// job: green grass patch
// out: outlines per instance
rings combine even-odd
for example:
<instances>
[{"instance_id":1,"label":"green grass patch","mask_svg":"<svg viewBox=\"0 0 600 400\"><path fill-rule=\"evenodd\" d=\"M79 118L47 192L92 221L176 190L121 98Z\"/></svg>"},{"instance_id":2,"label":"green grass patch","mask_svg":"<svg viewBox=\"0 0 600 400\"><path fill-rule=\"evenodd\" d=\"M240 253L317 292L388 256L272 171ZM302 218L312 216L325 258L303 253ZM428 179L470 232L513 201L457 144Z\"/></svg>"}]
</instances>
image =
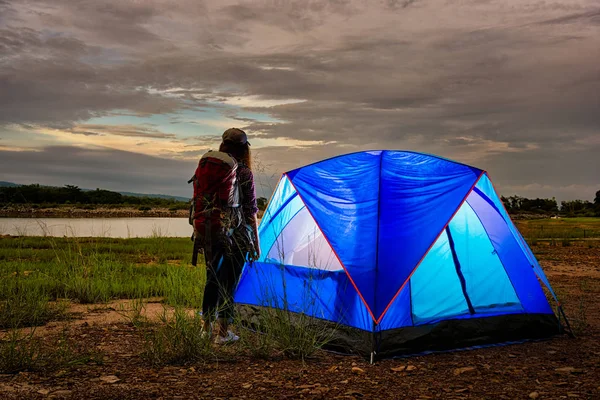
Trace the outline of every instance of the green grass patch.
<instances>
[{"instance_id":1,"label":"green grass patch","mask_svg":"<svg viewBox=\"0 0 600 400\"><path fill-rule=\"evenodd\" d=\"M151 238L119 239L101 238L4 237L0 239L0 316L0 326L28 326L42 324L59 316L60 308L54 303L58 298L83 303L100 303L116 299L128 299L154 297L163 297L168 304L175 306L200 307L205 279L205 268L201 265L194 267L190 265L192 245L189 239L157 237Z\"/></svg>"},{"instance_id":2,"label":"green grass patch","mask_svg":"<svg viewBox=\"0 0 600 400\"><path fill-rule=\"evenodd\" d=\"M600 218L561 218L557 219L548 219L520 220L514 221L523 236L530 242L539 239L596 239L600 238Z\"/></svg>"}]
</instances>

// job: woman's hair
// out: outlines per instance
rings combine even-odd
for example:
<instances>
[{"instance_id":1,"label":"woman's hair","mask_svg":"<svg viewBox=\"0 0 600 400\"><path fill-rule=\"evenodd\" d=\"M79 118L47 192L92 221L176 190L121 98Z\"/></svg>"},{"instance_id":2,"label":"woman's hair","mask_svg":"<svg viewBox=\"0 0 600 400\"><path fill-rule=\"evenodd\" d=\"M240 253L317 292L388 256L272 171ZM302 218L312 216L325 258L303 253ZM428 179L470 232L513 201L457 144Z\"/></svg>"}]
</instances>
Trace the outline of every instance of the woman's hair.
<instances>
[{"instance_id":1,"label":"woman's hair","mask_svg":"<svg viewBox=\"0 0 600 400\"><path fill-rule=\"evenodd\" d=\"M220 144L219 151L230 154L232 156L238 161L244 163L251 170L251 154L250 147L246 144L242 144L234 143L230 141L225 141Z\"/></svg>"}]
</instances>

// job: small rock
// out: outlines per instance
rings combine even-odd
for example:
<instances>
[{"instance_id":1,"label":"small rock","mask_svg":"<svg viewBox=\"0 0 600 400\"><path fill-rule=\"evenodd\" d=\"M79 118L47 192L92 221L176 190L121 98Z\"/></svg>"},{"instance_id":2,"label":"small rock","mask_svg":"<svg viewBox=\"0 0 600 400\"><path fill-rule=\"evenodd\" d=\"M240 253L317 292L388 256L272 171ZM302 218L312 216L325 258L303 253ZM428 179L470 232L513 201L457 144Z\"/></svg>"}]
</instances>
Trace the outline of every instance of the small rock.
<instances>
[{"instance_id":1,"label":"small rock","mask_svg":"<svg viewBox=\"0 0 600 400\"><path fill-rule=\"evenodd\" d=\"M562 367L564 368L559 368L555 369L556 372L563 373L577 374L581 374L585 373L585 371L580 369L577 369L573 367Z\"/></svg>"},{"instance_id":2,"label":"small rock","mask_svg":"<svg viewBox=\"0 0 600 400\"><path fill-rule=\"evenodd\" d=\"M350 382L348 380L344 380L339 383L343 384L347 384Z\"/></svg>"},{"instance_id":3,"label":"small rock","mask_svg":"<svg viewBox=\"0 0 600 400\"><path fill-rule=\"evenodd\" d=\"M350 396L361 397L365 396L360 392L354 391L355 390L351 390L347 392L346 391L345 396Z\"/></svg>"},{"instance_id":4,"label":"small rock","mask_svg":"<svg viewBox=\"0 0 600 400\"><path fill-rule=\"evenodd\" d=\"M351 371L354 373L361 374L365 372L364 370L358 367L352 367Z\"/></svg>"},{"instance_id":5,"label":"small rock","mask_svg":"<svg viewBox=\"0 0 600 400\"><path fill-rule=\"evenodd\" d=\"M72 393L72 391L70 390L58 390L51 393L52 396L70 396Z\"/></svg>"},{"instance_id":6,"label":"small rock","mask_svg":"<svg viewBox=\"0 0 600 400\"><path fill-rule=\"evenodd\" d=\"M252 386L253 385L248 383L241 386L243 387L241 388L246 389L250 389Z\"/></svg>"},{"instance_id":7,"label":"small rock","mask_svg":"<svg viewBox=\"0 0 600 400\"><path fill-rule=\"evenodd\" d=\"M539 393L534 391L529 394L529 398L533 399L537 399L539 397Z\"/></svg>"},{"instance_id":8,"label":"small rock","mask_svg":"<svg viewBox=\"0 0 600 400\"><path fill-rule=\"evenodd\" d=\"M309 385L302 385L295 387L298 389L311 389L319 385L313 385L307 384Z\"/></svg>"},{"instance_id":9,"label":"small rock","mask_svg":"<svg viewBox=\"0 0 600 400\"><path fill-rule=\"evenodd\" d=\"M406 370L406 366L401 366L399 367L395 367L389 368L392 370L390 371L397 372L401 372Z\"/></svg>"},{"instance_id":10,"label":"small rock","mask_svg":"<svg viewBox=\"0 0 600 400\"><path fill-rule=\"evenodd\" d=\"M417 367L412 365L408 365L406 368L406 371L409 372L413 371L417 369Z\"/></svg>"},{"instance_id":11,"label":"small rock","mask_svg":"<svg viewBox=\"0 0 600 400\"><path fill-rule=\"evenodd\" d=\"M36 392L43 395L46 395L50 393L51 392L47 389L41 389Z\"/></svg>"},{"instance_id":12,"label":"small rock","mask_svg":"<svg viewBox=\"0 0 600 400\"><path fill-rule=\"evenodd\" d=\"M574 393L567 393L567 397L574 398L581 397L578 394Z\"/></svg>"},{"instance_id":13,"label":"small rock","mask_svg":"<svg viewBox=\"0 0 600 400\"><path fill-rule=\"evenodd\" d=\"M473 367L461 367L463 368L458 368L454 370L454 375L459 375L464 373L469 372L475 371L475 368Z\"/></svg>"},{"instance_id":14,"label":"small rock","mask_svg":"<svg viewBox=\"0 0 600 400\"><path fill-rule=\"evenodd\" d=\"M338 366L336 365L334 365L328 369L328 372L336 372L338 370Z\"/></svg>"},{"instance_id":15,"label":"small rock","mask_svg":"<svg viewBox=\"0 0 600 400\"><path fill-rule=\"evenodd\" d=\"M121 379L114 375L111 375L107 376L103 376L99 378L100 380L101 381L110 384L112 384L120 381Z\"/></svg>"}]
</instances>

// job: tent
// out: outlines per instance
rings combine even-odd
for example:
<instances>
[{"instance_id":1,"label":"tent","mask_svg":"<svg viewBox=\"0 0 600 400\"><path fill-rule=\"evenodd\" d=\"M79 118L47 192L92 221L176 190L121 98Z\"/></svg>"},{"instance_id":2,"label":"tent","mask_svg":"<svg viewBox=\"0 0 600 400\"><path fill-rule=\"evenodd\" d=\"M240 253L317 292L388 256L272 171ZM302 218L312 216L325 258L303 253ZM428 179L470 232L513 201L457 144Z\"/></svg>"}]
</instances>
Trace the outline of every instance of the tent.
<instances>
[{"instance_id":1,"label":"tent","mask_svg":"<svg viewBox=\"0 0 600 400\"><path fill-rule=\"evenodd\" d=\"M284 173L273 193L259 227L261 259L245 265L235 296L236 303L254 308L269 307L309 316L334 325L344 334L337 338L346 344L346 350L383 357L542 338L559 333L561 326L547 299L556 296L536 258L511 220L485 171L435 156L407 151L367 151L338 156Z\"/></svg>"}]
</instances>

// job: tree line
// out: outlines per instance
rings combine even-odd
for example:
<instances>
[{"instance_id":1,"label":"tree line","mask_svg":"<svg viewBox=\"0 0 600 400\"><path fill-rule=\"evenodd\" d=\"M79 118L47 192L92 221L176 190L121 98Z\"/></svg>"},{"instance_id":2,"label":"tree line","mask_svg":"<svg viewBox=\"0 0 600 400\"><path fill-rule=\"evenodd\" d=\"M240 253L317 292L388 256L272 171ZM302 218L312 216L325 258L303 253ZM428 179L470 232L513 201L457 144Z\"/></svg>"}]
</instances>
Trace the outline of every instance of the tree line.
<instances>
[{"instance_id":1,"label":"tree line","mask_svg":"<svg viewBox=\"0 0 600 400\"><path fill-rule=\"evenodd\" d=\"M22 205L26 204L51 206L60 205L79 205L132 206L159 207L174 209L185 209L189 208L189 203L172 198L166 198L147 196L138 196L124 195L118 192L101 189L91 190L83 190L77 186L71 185L67 185L60 187L43 186L38 184L27 185L0 187L0 204L7 205L9 204ZM261 197L257 199L258 206L263 210L266 205L267 200Z\"/></svg>"},{"instance_id":2,"label":"tree line","mask_svg":"<svg viewBox=\"0 0 600 400\"><path fill-rule=\"evenodd\" d=\"M131 196L112 191L102 189L90 190L83 190L76 186L70 185L59 187L42 186L38 184L0 187L0 204L5 204L68 205L121 205L161 207L175 209L187 209L190 203L172 198L165 198L145 196ZM548 215L579 216L600 216L600 189L596 194L594 202L579 200L561 201L560 206L555 198L547 199L531 199L519 196L500 197L509 213L520 214L526 213ZM267 199L263 197L258 197L257 202L259 209L264 210L267 205Z\"/></svg>"},{"instance_id":3,"label":"tree line","mask_svg":"<svg viewBox=\"0 0 600 400\"><path fill-rule=\"evenodd\" d=\"M591 217L595 216L600 217L600 189L596 194L594 202L583 200L577 200L561 201L560 206L555 198L549 199L543 199L539 198L533 199L517 196L503 197L502 195L501 199L509 213L514 214L521 214L526 213L560 215L570 217Z\"/></svg>"}]
</instances>

